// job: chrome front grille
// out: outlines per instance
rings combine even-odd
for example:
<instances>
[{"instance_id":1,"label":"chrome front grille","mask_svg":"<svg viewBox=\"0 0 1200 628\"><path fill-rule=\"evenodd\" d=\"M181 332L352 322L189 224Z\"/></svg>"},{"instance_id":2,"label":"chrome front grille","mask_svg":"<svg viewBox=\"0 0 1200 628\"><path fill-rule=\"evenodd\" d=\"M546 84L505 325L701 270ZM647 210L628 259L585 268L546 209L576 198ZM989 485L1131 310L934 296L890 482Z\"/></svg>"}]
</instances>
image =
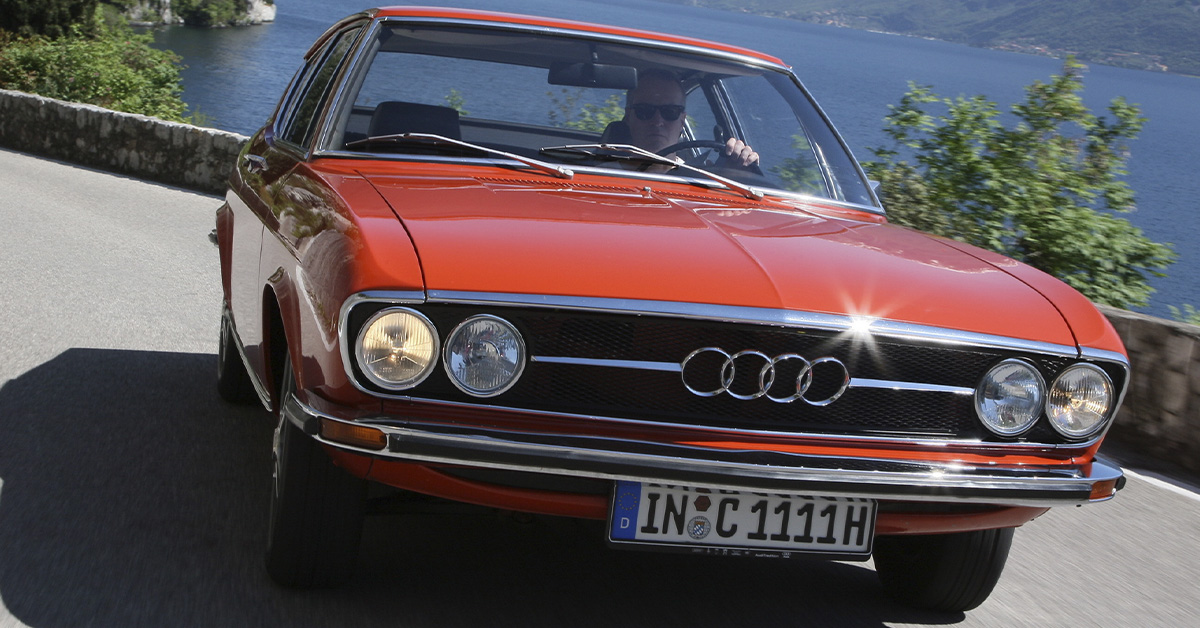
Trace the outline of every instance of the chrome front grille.
<instances>
[{"instance_id":1,"label":"chrome front grille","mask_svg":"<svg viewBox=\"0 0 1200 628\"><path fill-rule=\"evenodd\" d=\"M964 439L1000 440L983 429L974 415L972 392L989 367L1006 358L1021 356L1035 364L1049 380L1073 360L1065 356L895 338L866 339L849 333L797 327L658 316L597 313L566 309L505 307L487 305L423 304L415 306L444 331L470 315L488 313L512 322L522 332L532 359L519 382L504 395L486 400L486 404L563 415L610 418L741 430L848 435L888 435ZM688 355L704 347L718 347L730 354L751 350L766 356L799 355L810 361L825 357L842 364L853 382L837 400L823 406L800 402L781 403L762 397L747 399L728 394L701 396L686 387L679 367ZM476 404L481 402L458 391L439 368L429 379L403 396ZM1017 439L1024 442L1061 443L1063 438L1041 424ZM748 392L758 387L756 368L741 368L732 387ZM825 374L815 378L810 398L827 399L833 377ZM355 308L347 322L352 328L380 305L367 303ZM1113 378L1123 378L1123 370L1109 366ZM719 366L709 366L709 378L718 377Z\"/></svg>"}]
</instances>

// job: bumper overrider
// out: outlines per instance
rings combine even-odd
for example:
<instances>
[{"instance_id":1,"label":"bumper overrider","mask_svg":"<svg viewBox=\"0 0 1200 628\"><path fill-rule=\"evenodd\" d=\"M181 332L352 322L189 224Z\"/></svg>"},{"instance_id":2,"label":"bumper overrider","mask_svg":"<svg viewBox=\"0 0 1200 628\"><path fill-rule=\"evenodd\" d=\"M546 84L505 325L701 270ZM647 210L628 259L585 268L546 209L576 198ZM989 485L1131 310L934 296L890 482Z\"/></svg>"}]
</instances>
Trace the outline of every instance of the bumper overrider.
<instances>
[{"instance_id":1,"label":"bumper overrider","mask_svg":"<svg viewBox=\"0 0 1200 628\"><path fill-rule=\"evenodd\" d=\"M392 416L356 416L351 419L335 416L333 411L321 411L293 396L285 400L284 410L287 418L323 444L350 454L398 462L515 471L606 480L623 480L707 487L717 489L865 498L892 501L1047 507L1109 500L1125 483L1121 469L1098 458L1083 464L1050 465L990 463L984 464L812 454L685 445L644 440L458 425Z\"/></svg>"}]
</instances>

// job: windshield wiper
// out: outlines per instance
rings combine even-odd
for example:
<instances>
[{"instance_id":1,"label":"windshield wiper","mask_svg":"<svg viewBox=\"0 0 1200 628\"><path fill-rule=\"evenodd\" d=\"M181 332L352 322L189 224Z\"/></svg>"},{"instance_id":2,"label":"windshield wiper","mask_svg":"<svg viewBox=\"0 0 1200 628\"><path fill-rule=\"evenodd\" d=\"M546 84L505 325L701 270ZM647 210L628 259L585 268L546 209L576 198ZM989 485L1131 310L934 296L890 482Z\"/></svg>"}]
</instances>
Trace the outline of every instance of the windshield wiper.
<instances>
[{"instance_id":1,"label":"windshield wiper","mask_svg":"<svg viewBox=\"0 0 1200 628\"><path fill-rule=\"evenodd\" d=\"M592 151L609 151L631 155L633 159L638 159L682 169L699 174L743 195L747 198L758 200L763 199L763 193L751 187L701 168L668 158L635 146L626 144L603 144L590 144L570 145L542 148L539 152L544 154L558 152L575 154L593 158L622 159L631 159L627 157L598 153Z\"/></svg>"},{"instance_id":2,"label":"windshield wiper","mask_svg":"<svg viewBox=\"0 0 1200 628\"><path fill-rule=\"evenodd\" d=\"M389 135L374 136L347 142L344 147L349 148L377 143L396 143L401 144L454 146L490 155L501 157L519 162L532 168L559 178L570 179L575 175L572 170L527 157L435 134L419 133L401 133Z\"/></svg>"}]
</instances>

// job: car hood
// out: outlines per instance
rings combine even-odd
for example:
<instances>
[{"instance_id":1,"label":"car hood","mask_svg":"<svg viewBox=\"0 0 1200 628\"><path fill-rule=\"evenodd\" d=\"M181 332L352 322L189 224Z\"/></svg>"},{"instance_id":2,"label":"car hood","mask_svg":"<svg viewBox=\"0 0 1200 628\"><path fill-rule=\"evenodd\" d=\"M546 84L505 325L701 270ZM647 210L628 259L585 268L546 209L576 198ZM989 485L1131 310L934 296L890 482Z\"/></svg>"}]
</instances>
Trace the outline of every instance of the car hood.
<instances>
[{"instance_id":1,"label":"car hood","mask_svg":"<svg viewBox=\"0 0 1200 628\"><path fill-rule=\"evenodd\" d=\"M366 175L400 218L413 240L428 290L549 295L714 304L860 316L1073 346L1077 342L1058 308L1029 284L1029 269L1000 257L977 255L973 249L886 223L854 219L854 214L814 205L743 201L725 191L710 193L683 186L661 185L651 188L595 183L500 177L455 177Z\"/></svg>"}]
</instances>

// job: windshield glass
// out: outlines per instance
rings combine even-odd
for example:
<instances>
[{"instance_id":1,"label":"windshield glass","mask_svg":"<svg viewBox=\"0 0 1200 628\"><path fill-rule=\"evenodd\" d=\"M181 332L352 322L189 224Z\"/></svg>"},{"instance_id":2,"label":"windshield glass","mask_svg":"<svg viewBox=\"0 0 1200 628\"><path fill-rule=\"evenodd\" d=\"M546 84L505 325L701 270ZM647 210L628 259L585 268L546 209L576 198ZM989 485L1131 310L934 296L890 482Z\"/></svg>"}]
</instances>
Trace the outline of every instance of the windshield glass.
<instances>
[{"instance_id":1,"label":"windshield glass","mask_svg":"<svg viewBox=\"0 0 1200 628\"><path fill-rule=\"evenodd\" d=\"M384 22L351 73L324 137L324 150L401 155L486 156L456 143L396 141L404 133L432 134L502 152L579 169L608 168L626 175L649 172L695 178L697 171L606 146L630 145L756 188L784 191L873 206L867 186L849 154L790 73L737 58L551 32L393 22Z\"/></svg>"}]
</instances>

